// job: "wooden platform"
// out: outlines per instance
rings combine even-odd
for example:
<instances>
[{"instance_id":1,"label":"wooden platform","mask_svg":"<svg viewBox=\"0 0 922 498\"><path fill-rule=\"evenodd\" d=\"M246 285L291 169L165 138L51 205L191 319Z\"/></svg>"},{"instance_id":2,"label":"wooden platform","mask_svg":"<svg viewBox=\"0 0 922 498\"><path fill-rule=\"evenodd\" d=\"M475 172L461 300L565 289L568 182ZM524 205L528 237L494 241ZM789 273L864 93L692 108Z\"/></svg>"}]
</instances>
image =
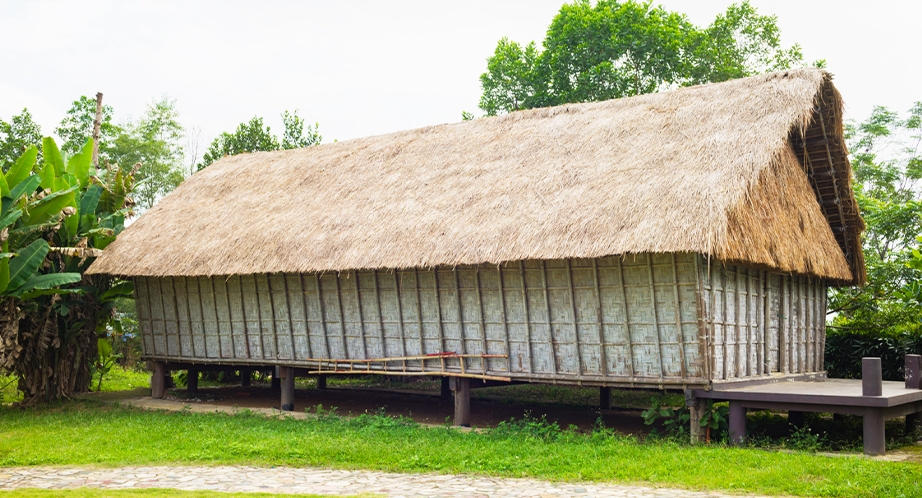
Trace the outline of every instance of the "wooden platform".
<instances>
[{"instance_id":1,"label":"wooden platform","mask_svg":"<svg viewBox=\"0 0 922 498\"><path fill-rule=\"evenodd\" d=\"M793 421L802 412L842 413L862 416L864 420L864 449L867 454L879 455L885 452L884 422L888 419L907 415L907 425L914 430L917 426L922 406L922 390L906 386L903 382L885 381L880 382L880 395L865 395L863 381L850 379L825 379L827 380L781 382L735 387L727 387L711 390L694 390L694 397L726 401L730 401L730 435L732 444L738 444L745 440L746 424L746 410L753 409L758 410L762 409L788 411Z\"/></svg>"}]
</instances>

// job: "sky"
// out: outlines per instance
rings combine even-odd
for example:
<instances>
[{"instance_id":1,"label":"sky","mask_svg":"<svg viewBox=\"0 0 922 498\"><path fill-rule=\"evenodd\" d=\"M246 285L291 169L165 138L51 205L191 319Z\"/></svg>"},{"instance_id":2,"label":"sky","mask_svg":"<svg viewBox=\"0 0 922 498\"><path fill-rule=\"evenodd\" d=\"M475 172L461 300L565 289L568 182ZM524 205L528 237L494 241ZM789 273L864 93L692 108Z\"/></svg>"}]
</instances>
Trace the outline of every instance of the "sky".
<instances>
[{"instance_id":1,"label":"sky","mask_svg":"<svg viewBox=\"0 0 922 498\"><path fill-rule=\"evenodd\" d=\"M23 1L0 0L0 119L7 119L28 107L46 134L51 134L74 99L103 92L105 103L113 106L119 123L140 116L148 103L165 95L176 100L183 126L197 130L203 149L215 136L254 116L264 117L275 133L281 132L281 111L298 109L307 122L318 122L325 142L380 134L461 120L462 110L481 114L477 107L480 91L479 77L501 36L524 43L541 40L563 0L493 1L260 1ZM751 0L760 13L777 15L784 46L800 43L806 60L825 59L847 106L846 119L863 120L877 104L903 112L921 98L922 1ZM728 0L660 0L664 8L685 13L694 24L707 25L732 2Z\"/></svg>"}]
</instances>

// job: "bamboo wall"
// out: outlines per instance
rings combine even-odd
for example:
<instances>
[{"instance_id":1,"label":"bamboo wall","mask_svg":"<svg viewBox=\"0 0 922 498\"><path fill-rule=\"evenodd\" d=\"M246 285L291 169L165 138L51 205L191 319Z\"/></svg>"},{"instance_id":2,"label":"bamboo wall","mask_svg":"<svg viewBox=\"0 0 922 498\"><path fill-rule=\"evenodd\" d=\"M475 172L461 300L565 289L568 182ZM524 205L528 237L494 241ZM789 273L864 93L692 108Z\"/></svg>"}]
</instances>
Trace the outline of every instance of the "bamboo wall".
<instances>
[{"instance_id":1,"label":"bamboo wall","mask_svg":"<svg viewBox=\"0 0 922 498\"><path fill-rule=\"evenodd\" d=\"M669 387L705 385L710 381L822 370L826 286L817 281L710 263L694 254L644 254L636 256L517 262L503 264L415 270L201 277L135 278L136 293L145 357L170 362L301 366L309 369L332 368L330 360L407 358L388 362L350 363L348 369L385 370L396 373L469 373L529 381L621 386L646 385ZM492 355L488 358L418 358L448 352L464 355Z\"/></svg>"},{"instance_id":2,"label":"bamboo wall","mask_svg":"<svg viewBox=\"0 0 922 498\"><path fill-rule=\"evenodd\" d=\"M823 360L825 340L826 286L822 280L796 275L785 275L703 261L699 265L701 269L703 315L708 332L709 377L713 380L727 380L751 378L776 374L798 374L824 371Z\"/></svg>"}]
</instances>

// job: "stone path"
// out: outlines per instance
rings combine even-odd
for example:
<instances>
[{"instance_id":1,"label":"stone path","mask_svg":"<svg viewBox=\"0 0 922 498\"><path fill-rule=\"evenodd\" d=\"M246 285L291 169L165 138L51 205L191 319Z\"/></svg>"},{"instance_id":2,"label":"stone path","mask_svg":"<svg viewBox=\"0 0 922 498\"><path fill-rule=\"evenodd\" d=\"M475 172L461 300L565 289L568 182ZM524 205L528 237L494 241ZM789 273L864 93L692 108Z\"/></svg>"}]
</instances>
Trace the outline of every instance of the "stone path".
<instances>
[{"instance_id":1,"label":"stone path","mask_svg":"<svg viewBox=\"0 0 922 498\"><path fill-rule=\"evenodd\" d=\"M135 488L165 488L185 490L291 493L314 493L334 495L373 493L389 497L450 497L454 498L495 497L524 497L557 498L576 497L659 498L674 497L681 498L730 497L725 494L623 485L578 483L556 483L525 479L492 478L471 476L426 474L412 475L365 471L350 471L304 468L222 467L129 467L109 469L84 467L34 467L0 468L0 491L19 488L63 489L86 487L114 489Z\"/></svg>"}]
</instances>

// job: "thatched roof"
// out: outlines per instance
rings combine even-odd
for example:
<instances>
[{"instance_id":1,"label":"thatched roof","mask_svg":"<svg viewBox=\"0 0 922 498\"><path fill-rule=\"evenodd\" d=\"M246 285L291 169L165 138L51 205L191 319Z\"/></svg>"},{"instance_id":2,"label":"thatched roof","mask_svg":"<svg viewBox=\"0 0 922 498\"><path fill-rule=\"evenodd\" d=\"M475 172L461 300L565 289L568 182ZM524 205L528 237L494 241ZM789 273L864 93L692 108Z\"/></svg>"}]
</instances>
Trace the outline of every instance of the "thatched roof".
<instances>
[{"instance_id":1,"label":"thatched roof","mask_svg":"<svg viewBox=\"0 0 922 498\"><path fill-rule=\"evenodd\" d=\"M839 283L862 282L865 274L858 236L863 227L850 186L850 170L842 135L842 103L828 73L820 70L795 70L599 103L571 104L300 149L226 157L191 177L123 232L89 271L123 275L178 276L330 271L372 268L402 268L653 252L699 252L718 259L828 278Z\"/></svg>"}]
</instances>

